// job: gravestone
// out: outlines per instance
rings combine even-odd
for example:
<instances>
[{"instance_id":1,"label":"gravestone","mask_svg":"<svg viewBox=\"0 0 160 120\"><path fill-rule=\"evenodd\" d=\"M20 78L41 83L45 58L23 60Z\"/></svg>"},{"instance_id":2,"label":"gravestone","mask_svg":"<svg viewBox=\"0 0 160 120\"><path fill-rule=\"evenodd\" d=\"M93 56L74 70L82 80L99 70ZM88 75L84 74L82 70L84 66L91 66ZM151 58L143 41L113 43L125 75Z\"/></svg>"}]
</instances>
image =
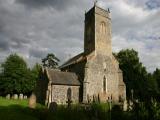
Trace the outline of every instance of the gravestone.
<instances>
[{"instance_id":1,"label":"gravestone","mask_svg":"<svg viewBox=\"0 0 160 120\"><path fill-rule=\"evenodd\" d=\"M16 99L14 100L18 99L18 95L16 94L14 94L13 97L13 99Z\"/></svg>"},{"instance_id":2,"label":"gravestone","mask_svg":"<svg viewBox=\"0 0 160 120\"><path fill-rule=\"evenodd\" d=\"M128 104L126 99L123 104L123 110L126 111L127 111L128 107Z\"/></svg>"},{"instance_id":3,"label":"gravestone","mask_svg":"<svg viewBox=\"0 0 160 120\"><path fill-rule=\"evenodd\" d=\"M34 93L33 92L29 99L29 107L31 108L35 108L36 106L36 97Z\"/></svg>"},{"instance_id":4,"label":"gravestone","mask_svg":"<svg viewBox=\"0 0 160 120\"><path fill-rule=\"evenodd\" d=\"M24 99L27 99L27 97L28 96L24 95Z\"/></svg>"},{"instance_id":5,"label":"gravestone","mask_svg":"<svg viewBox=\"0 0 160 120\"><path fill-rule=\"evenodd\" d=\"M71 106L72 100L70 99L69 98L67 102L66 100L67 106L69 109Z\"/></svg>"},{"instance_id":6,"label":"gravestone","mask_svg":"<svg viewBox=\"0 0 160 120\"><path fill-rule=\"evenodd\" d=\"M10 94L7 94L6 97L6 99L10 99L11 95L10 97Z\"/></svg>"},{"instance_id":7,"label":"gravestone","mask_svg":"<svg viewBox=\"0 0 160 120\"><path fill-rule=\"evenodd\" d=\"M52 102L51 104L50 102L49 109L49 110L53 112L57 110L57 103L56 102Z\"/></svg>"},{"instance_id":8,"label":"gravestone","mask_svg":"<svg viewBox=\"0 0 160 120\"><path fill-rule=\"evenodd\" d=\"M20 94L19 97L20 100L24 99L23 98L23 94Z\"/></svg>"},{"instance_id":9,"label":"gravestone","mask_svg":"<svg viewBox=\"0 0 160 120\"><path fill-rule=\"evenodd\" d=\"M133 109L133 101L129 100L128 109L131 110Z\"/></svg>"}]
</instances>

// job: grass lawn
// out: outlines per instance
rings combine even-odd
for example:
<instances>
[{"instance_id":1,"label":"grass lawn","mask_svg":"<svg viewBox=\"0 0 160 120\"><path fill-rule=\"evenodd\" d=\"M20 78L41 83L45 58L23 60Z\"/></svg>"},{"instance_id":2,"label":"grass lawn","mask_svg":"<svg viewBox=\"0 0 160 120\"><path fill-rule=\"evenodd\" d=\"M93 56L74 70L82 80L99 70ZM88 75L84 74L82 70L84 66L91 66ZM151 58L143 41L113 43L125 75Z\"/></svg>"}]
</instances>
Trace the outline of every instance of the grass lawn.
<instances>
[{"instance_id":1,"label":"grass lawn","mask_svg":"<svg viewBox=\"0 0 160 120\"><path fill-rule=\"evenodd\" d=\"M1 108L3 105L3 107L13 105L19 105L25 107L29 106L28 105L28 100L12 100L11 98L11 100L0 97L0 104Z\"/></svg>"},{"instance_id":2,"label":"grass lawn","mask_svg":"<svg viewBox=\"0 0 160 120\"><path fill-rule=\"evenodd\" d=\"M38 112L35 110L28 108L28 100L8 100L4 98L0 97L0 120L39 120L38 115L37 117Z\"/></svg>"},{"instance_id":3,"label":"grass lawn","mask_svg":"<svg viewBox=\"0 0 160 120\"><path fill-rule=\"evenodd\" d=\"M108 110L108 105L106 104L101 104L99 105L93 104L87 109L84 107L80 105L73 105L69 108L63 105L58 106L56 110L52 111L49 111L46 107L39 104L36 105L38 106L34 109L29 108L28 105L28 100L8 100L4 98L0 97L0 120L96 120L94 119L101 120L108 120L107 118L109 117Z\"/></svg>"}]
</instances>

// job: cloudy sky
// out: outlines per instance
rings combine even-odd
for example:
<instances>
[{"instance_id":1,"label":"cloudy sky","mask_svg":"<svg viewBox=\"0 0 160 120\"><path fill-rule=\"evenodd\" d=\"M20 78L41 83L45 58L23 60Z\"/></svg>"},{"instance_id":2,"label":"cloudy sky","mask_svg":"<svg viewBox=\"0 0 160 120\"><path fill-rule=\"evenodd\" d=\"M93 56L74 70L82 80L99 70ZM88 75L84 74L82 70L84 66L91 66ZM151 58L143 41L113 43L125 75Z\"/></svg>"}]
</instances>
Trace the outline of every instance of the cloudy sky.
<instances>
[{"instance_id":1,"label":"cloudy sky","mask_svg":"<svg viewBox=\"0 0 160 120\"><path fill-rule=\"evenodd\" d=\"M85 11L89 10L93 5L94 0L0 0L0 62L4 61L5 57L12 53L17 53L22 56L23 56L30 66L39 61L48 53L55 53L61 60L63 62L69 58L83 51L83 45L84 15ZM140 59L147 68L148 71L152 72L156 67L160 67L160 0L98 0L97 5L105 9L110 8L111 12L112 20L112 39L113 51L117 52L122 49L133 48L139 52Z\"/></svg>"}]
</instances>

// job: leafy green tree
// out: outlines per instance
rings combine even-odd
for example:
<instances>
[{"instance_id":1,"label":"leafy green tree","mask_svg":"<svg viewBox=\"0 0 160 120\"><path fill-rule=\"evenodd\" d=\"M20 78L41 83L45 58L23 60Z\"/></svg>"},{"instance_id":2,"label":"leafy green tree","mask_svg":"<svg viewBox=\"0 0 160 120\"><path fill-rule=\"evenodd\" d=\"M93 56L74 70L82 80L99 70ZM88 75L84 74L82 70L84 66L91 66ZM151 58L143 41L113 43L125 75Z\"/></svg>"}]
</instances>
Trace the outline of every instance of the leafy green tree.
<instances>
[{"instance_id":1,"label":"leafy green tree","mask_svg":"<svg viewBox=\"0 0 160 120\"><path fill-rule=\"evenodd\" d=\"M0 81L1 89L5 90L4 91L4 93L20 93L22 92L22 88L24 83L22 82L26 81L26 78L28 71L26 62L20 57L16 54L11 54L2 65L2 77Z\"/></svg>"},{"instance_id":2,"label":"leafy green tree","mask_svg":"<svg viewBox=\"0 0 160 120\"><path fill-rule=\"evenodd\" d=\"M139 53L132 49L125 49L127 50L122 50L117 54L115 54L115 55L119 62L120 67L123 72L123 75L124 81L126 84L127 97L131 99L132 93L131 91L133 90L133 97L136 98L144 99L145 95L147 94L146 89L147 91L147 73L146 69L142 64L139 59L138 54Z\"/></svg>"},{"instance_id":3,"label":"leafy green tree","mask_svg":"<svg viewBox=\"0 0 160 120\"><path fill-rule=\"evenodd\" d=\"M153 77L156 79L158 86L160 92L160 69L156 68L156 69L153 73Z\"/></svg>"},{"instance_id":4,"label":"leafy green tree","mask_svg":"<svg viewBox=\"0 0 160 120\"><path fill-rule=\"evenodd\" d=\"M158 85L156 79L153 74L149 73L147 77L147 82L148 86L147 84L148 96L149 96L153 98L157 98L157 97L159 93Z\"/></svg>"},{"instance_id":5,"label":"leafy green tree","mask_svg":"<svg viewBox=\"0 0 160 120\"><path fill-rule=\"evenodd\" d=\"M41 65L37 63L33 66L33 67L31 71L33 74L36 80L37 78L38 80L40 69L41 71Z\"/></svg>"},{"instance_id":6,"label":"leafy green tree","mask_svg":"<svg viewBox=\"0 0 160 120\"><path fill-rule=\"evenodd\" d=\"M23 84L23 88L22 89L23 93L29 94L33 91L34 91L36 84L37 81L39 77L39 74L41 67L37 62L33 67L32 69L28 69L27 73L28 72L27 74L26 72L26 80L24 80L25 84Z\"/></svg>"},{"instance_id":7,"label":"leafy green tree","mask_svg":"<svg viewBox=\"0 0 160 120\"><path fill-rule=\"evenodd\" d=\"M53 68L57 68L58 66L58 62L60 61L54 54L50 53L46 56L46 57L42 59L43 66L46 67Z\"/></svg>"},{"instance_id":8,"label":"leafy green tree","mask_svg":"<svg viewBox=\"0 0 160 120\"><path fill-rule=\"evenodd\" d=\"M156 68L155 72L154 70L152 77L153 75L153 78L155 81L157 85L156 84L156 88L158 88L158 90L156 91L159 91L155 93L158 93L155 95L157 95L156 99L160 102L160 69Z\"/></svg>"},{"instance_id":9,"label":"leafy green tree","mask_svg":"<svg viewBox=\"0 0 160 120\"><path fill-rule=\"evenodd\" d=\"M0 75L0 92L1 90L3 94L11 93L9 94L17 93L17 94L21 93L25 94L29 94L34 90L36 83L36 81L38 78L39 73L40 65L36 64L33 68L32 70L28 69L27 65L23 58L22 58L16 54L11 54L11 55L7 57L6 61L1 65L2 67L2 71Z\"/></svg>"}]
</instances>

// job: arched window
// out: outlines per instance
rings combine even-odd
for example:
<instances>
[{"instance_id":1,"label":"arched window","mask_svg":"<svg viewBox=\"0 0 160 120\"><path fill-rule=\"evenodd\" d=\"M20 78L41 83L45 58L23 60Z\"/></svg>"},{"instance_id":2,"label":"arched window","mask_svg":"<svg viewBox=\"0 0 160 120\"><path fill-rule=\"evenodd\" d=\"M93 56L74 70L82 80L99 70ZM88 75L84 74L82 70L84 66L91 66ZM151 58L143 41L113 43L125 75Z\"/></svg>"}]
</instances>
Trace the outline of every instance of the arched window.
<instances>
[{"instance_id":1,"label":"arched window","mask_svg":"<svg viewBox=\"0 0 160 120\"><path fill-rule=\"evenodd\" d=\"M104 35L106 32L106 24L103 20L100 24L100 33Z\"/></svg>"},{"instance_id":2,"label":"arched window","mask_svg":"<svg viewBox=\"0 0 160 120\"><path fill-rule=\"evenodd\" d=\"M67 99L70 100L71 100L72 94L71 88L68 88L67 93Z\"/></svg>"},{"instance_id":3,"label":"arched window","mask_svg":"<svg viewBox=\"0 0 160 120\"><path fill-rule=\"evenodd\" d=\"M106 84L107 80L106 82L106 77L104 75L103 82L103 92L107 92L107 82Z\"/></svg>"}]
</instances>

